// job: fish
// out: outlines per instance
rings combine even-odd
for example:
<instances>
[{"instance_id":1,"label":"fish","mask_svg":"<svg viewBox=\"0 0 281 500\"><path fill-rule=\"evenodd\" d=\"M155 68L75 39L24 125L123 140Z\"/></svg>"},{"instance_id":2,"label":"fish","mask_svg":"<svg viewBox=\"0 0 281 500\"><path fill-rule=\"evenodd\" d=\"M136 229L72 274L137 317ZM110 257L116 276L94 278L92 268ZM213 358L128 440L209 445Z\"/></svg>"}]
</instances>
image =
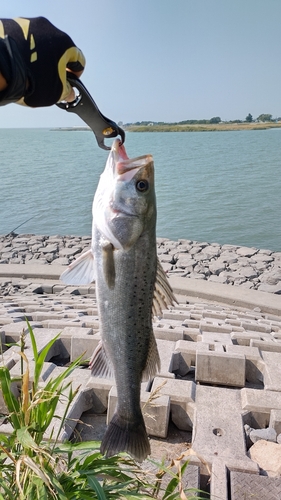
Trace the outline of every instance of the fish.
<instances>
[{"instance_id":1,"label":"fish","mask_svg":"<svg viewBox=\"0 0 281 500\"><path fill-rule=\"evenodd\" d=\"M91 248L70 265L61 276L62 281L68 284L87 284L95 280L100 328L101 340L92 357L90 364L92 375L96 377L115 378L117 393L117 407L101 442L101 453L109 457L124 451L137 461L142 462L151 452L141 407L140 398L141 381L152 379L160 369L160 360L152 324L153 316L160 316L163 310L174 304L176 300L165 273L157 257L156 232L156 219L157 215L153 157L149 154L129 159L124 146L117 138L113 143L93 200L92 219L92 237Z\"/></svg>"}]
</instances>

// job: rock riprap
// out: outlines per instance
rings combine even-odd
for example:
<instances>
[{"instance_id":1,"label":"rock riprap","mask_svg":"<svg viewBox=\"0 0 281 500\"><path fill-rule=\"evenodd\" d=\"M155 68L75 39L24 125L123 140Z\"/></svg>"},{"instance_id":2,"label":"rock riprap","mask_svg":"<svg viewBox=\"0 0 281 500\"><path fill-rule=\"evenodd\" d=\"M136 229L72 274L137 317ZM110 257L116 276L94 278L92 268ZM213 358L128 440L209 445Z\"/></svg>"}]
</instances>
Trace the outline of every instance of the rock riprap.
<instances>
[{"instance_id":1,"label":"rock riprap","mask_svg":"<svg viewBox=\"0 0 281 500\"><path fill-rule=\"evenodd\" d=\"M168 276L175 275L181 277L200 279L230 285L238 285L250 289L277 294L281 294L281 252L276 252L269 250L230 245L222 245L215 243L200 242L182 239L175 241L164 238L157 238L157 245L158 257ZM12 234L5 236L0 236L0 264L23 264L68 265L84 251L90 247L91 236L51 236L27 234L18 235Z\"/></svg>"}]
</instances>

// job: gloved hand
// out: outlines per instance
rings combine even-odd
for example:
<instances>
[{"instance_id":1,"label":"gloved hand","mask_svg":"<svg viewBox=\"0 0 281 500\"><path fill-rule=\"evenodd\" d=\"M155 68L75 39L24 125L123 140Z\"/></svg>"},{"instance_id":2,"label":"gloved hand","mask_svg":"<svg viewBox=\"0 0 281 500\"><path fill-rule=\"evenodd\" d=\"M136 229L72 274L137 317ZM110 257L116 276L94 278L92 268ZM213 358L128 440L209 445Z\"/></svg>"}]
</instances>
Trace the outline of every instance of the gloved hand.
<instances>
[{"instance_id":1,"label":"gloved hand","mask_svg":"<svg viewBox=\"0 0 281 500\"><path fill-rule=\"evenodd\" d=\"M58 29L46 19L42 17L28 18L4 19L0 20L0 106L13 102L33 107L50 106L63 100L71 101L75 99L75 94L73 89L66 77L66 70L72 72L80 78L85 66L85 58L81 50L77 48L71 38L65 33Z\"/></svg>"}]
</instances>

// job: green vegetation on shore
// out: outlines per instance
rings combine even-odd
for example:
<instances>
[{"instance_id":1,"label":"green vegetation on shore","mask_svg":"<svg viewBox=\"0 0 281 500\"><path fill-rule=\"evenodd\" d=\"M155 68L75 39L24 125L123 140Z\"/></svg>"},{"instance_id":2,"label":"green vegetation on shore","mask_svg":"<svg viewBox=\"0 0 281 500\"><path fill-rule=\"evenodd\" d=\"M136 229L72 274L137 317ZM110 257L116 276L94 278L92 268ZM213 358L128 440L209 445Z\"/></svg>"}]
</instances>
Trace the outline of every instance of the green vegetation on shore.
<instances>
[{"instance_id":1,"label":"green vegetation on shore","mask_svg":"<svg viewBox=\"0 0 281 500\"><path fill-rule=\"evenodd\" d=\"M281 128L281 122L256 122L248 123L244 122L240 123L223 122L216 124L188 124L182 125L178 124L172 125L168 124L164 124L134 125L136 124L128 125L124 125L123 127L126 131L135 132L199 132L222 131L254 130L263 130L273 128Z\"/></svg>"},{"instance_id":2,"label":"green vegetation on shore","mask_svg":"<svg viewBox=\"0 0 281 500\"><path fill-rule=\"evenodd\" d=\"M281 128L281 118L277 118L273 119L271 114L261 114L254 120L252 115L249 112L244 121L238 119L226 122L227 121L222 122L221 118L217 116L210 119L194 120L186 120L179 122L168 123L164 122L152 122L146 121L124 124L119 121L119 125L127 131L136 132L188 132L221 131L250 130L263 130L271 128Z\"/></svg>"}]
</instances>

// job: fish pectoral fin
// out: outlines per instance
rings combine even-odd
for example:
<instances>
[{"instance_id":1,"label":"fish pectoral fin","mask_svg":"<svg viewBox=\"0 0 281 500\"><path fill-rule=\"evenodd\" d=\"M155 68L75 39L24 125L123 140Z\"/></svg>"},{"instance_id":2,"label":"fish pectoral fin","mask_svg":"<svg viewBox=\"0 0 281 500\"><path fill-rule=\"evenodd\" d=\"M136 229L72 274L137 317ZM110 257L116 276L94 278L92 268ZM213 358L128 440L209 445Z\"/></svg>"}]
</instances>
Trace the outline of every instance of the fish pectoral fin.
<instances>
[{"instance_id":1,"label":"fish pectoral fin","mask_svg":"<svg viewBox=\"0 0 281 500\"><path fill-rule=\"evenodd\" d=\"M178 302L175 297L172 289L169 283L165 272L158 258L157 259L157 272L156 276L154 292L152 310L152 314L156 316L161 315L162 311L168 308L169 305L173 305Z\"/></svg>"},{"instance_id":2,"label":"fish pectoral fin","mask_svg":"<svg viewBox=\"0 0 281 500\"><path fill-rule=\"evenodd\" d=\"M61 274L60 278L63 283L71 285L76 285L89 284L95 280L94 261L94 257L91 249L84 253L68 266L68 268Z\"/></svg>"},{"instance_id":3,"label":"fish pectoral fin","mask_svg":"<svg viewBox=\"0 0 281 500\"><path fill-rule=\"evenodd\" d=\"M149 342L149 346L146 365L143 371L142 376L142 381L145 381L153 379L156 374L160 371L161 364L158 350L156 340L152 329L151 332Z\"/></svg>"},{"instance_id":4,"label":"fish pectoral fin","mask_svg":"<svg viewBox=\"0 0 281 500\"><path fill-rule=\"evenodd\" d=\"M115 270L114 253L114 248L112 244L108 241L102 245L102 250L103 270L105 279L108 286L111 290L114 287L115 283Z\"/></svg>"},{"instance_id":5,"label":"fish pectoral fin","mask_svg":"<svg viewBox=\"0 0 281 500\"><path fill-rule=\"evenodd\" d=\"M114 375L113 366L105 350L101 341L100 341L94 352L92 357L90 361L90 367L92 376L102 378L113 379Z\"/></svg>"}]
</instances>

